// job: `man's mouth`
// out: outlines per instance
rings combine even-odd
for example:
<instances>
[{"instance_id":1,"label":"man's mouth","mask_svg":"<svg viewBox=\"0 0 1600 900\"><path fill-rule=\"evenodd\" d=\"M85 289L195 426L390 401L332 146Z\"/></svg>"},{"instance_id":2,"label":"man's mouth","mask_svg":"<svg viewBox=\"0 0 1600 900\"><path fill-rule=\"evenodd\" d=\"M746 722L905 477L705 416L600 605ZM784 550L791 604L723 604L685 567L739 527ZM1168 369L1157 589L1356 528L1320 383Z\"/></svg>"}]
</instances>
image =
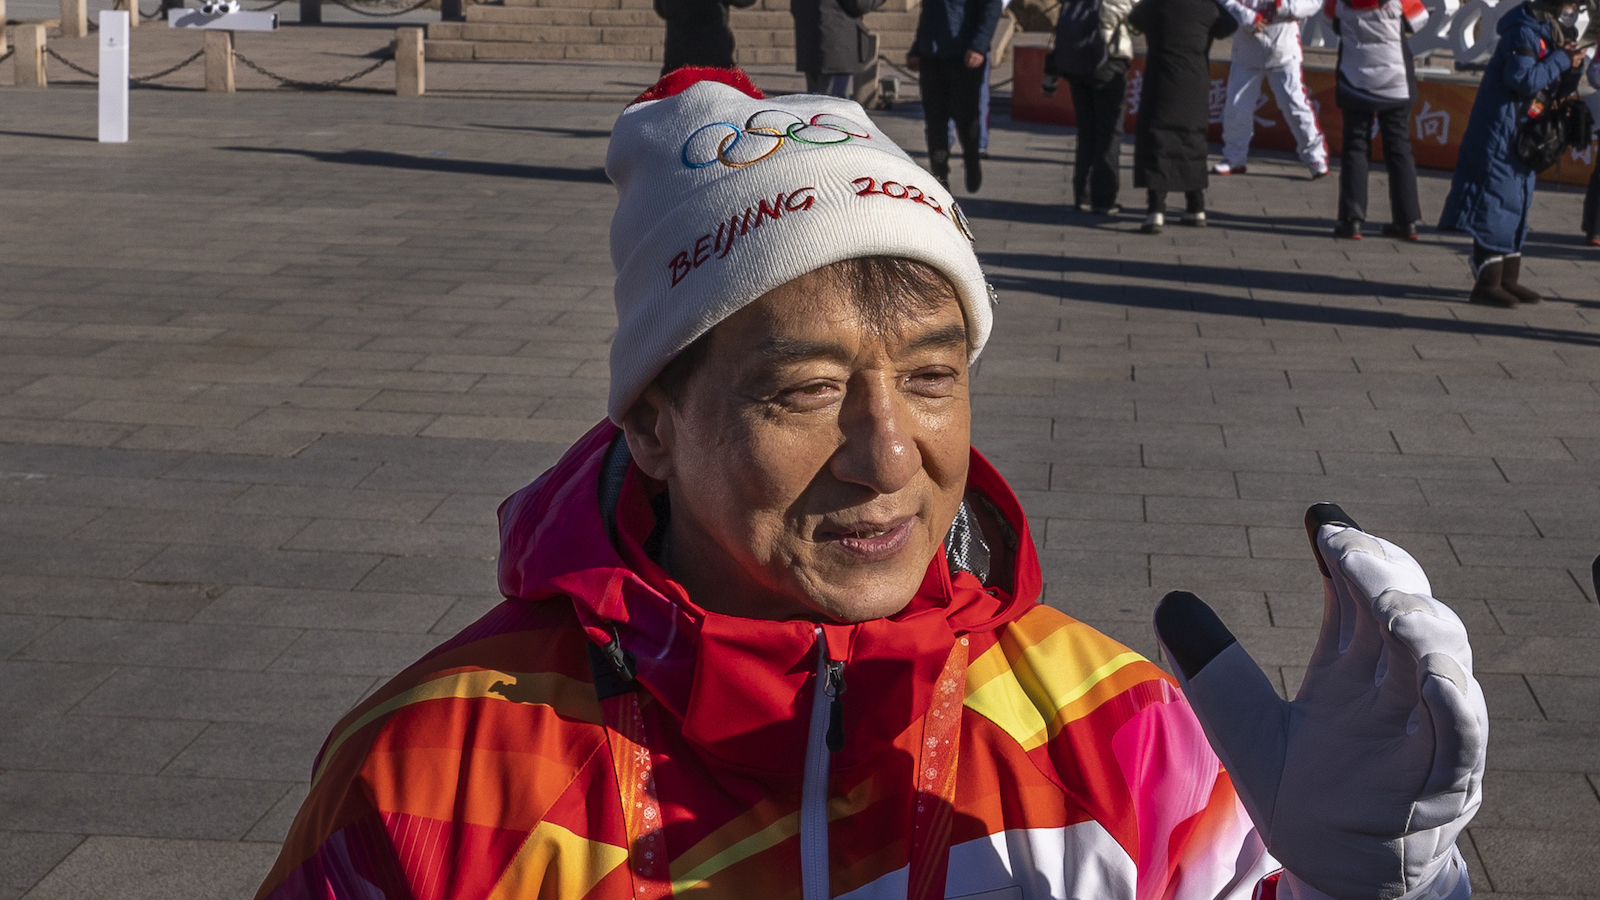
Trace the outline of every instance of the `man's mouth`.
<instances>
[{"instance_id":1,"label":"man's mouth","mask_svg":"<svg viewBox=\"0 0 1600 900\"><path fill-rule=\"evenodd\" d=\"M822 543L831 544L864 562L873 562L891 558L903 550L909 545L917 518L912 515L885 522L867 522L824 526L819 532L819 539Z\"/></svg>"}]
</instances>

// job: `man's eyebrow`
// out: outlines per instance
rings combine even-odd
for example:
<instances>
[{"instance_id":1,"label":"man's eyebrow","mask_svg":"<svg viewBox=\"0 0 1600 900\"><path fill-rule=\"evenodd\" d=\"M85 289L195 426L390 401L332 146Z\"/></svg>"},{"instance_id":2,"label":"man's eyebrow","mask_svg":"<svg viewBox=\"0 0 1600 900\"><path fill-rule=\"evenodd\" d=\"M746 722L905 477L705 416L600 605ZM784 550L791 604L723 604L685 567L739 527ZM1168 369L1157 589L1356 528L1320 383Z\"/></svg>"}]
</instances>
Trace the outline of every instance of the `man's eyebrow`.
<instances>
[{"instance_id":1,"label":"man's eyebrow","mask_svg":"<svg viewBox=\"0 0 1600 900\"><path fill-rule=\"evenodd\" d=\"M757 353L764 362L779 365L817 359L828 359L843 360L851 356L844 347L838 343L825 341L810 341L780 336L774 336L763 341L757 348Z\"/></svg>"},{"instance_id":2,"label":"man's eyebrow","mask_svg":"<svg viewBox=\"0 0 1600 900\"><path fill-rule=\"evenodd\" d=\"M906 350L915 351L932 348L936 349L952 346L967 347L967 332L964 324L948 324L920 335L906 346Z\"/></svg>"},{"instance_id":3,"label":"man's eyebrow","mask_svg":"<svg viewBox=\"0 0 1600 900\"><path fill-rule=\"evenodd\" d=\"M767 338L758 346L757 353L765 363L781 365L817 359L845 360L853 355L843 346L835 342L825 341L815 341L779 336ZM911 352L955 346L967 347L967 332L963 324L948 324L921 334L904 346L905 351Z\"/></svg>"}]
</instances>

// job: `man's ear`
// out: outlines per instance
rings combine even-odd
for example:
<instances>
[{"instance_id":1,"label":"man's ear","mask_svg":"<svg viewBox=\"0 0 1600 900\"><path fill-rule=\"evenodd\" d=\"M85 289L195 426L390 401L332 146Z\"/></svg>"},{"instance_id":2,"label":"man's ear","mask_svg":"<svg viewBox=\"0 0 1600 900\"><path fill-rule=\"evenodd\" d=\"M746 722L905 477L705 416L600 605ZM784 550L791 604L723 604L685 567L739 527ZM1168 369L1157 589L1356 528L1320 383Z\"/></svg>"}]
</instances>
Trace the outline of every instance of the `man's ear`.
<instances>
[{"instance_id":1,"label":"man's ear","mask_svg":"<svg viewBox=\"0 0 1600 900\"><path fill-rule=\"evenodd\" d=\"M634 463L645 474L655 480L665 482L674 473L673 458L675 447L675 411L670 400L657 384L650 384L624 415L621 423Z\"/></svg>"}]
</instances>

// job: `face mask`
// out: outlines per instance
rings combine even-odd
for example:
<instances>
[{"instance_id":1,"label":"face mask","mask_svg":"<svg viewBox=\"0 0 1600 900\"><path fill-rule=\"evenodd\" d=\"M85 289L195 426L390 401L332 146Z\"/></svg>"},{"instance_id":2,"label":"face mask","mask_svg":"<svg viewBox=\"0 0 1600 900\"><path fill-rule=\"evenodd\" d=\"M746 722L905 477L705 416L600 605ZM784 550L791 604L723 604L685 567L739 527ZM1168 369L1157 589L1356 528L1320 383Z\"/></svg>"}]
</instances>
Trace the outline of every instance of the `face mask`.
<instances>
[{"instance_id":1,"label":"face mask","mask_svg":"<svg viewBox=\"0 0 1600 900\"><path fill-rule=\"evenodd\" d=\"M1557 19L1564 28L1570 30L1575 30L1578 22L1579 12L1576 8L1569 10L1564 10Z\"/></svg>"}]
</instances>

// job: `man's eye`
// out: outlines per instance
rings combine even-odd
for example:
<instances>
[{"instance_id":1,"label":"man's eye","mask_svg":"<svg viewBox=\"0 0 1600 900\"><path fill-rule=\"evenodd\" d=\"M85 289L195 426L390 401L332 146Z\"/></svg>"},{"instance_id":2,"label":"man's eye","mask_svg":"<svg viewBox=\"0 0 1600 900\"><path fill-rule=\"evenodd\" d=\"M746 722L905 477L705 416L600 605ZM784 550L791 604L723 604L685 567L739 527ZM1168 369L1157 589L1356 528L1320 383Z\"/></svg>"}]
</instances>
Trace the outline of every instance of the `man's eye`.
<instances>
[{"instance_id":1,"label":"man's eye","mask_svg":"<svg viewBox=\"0 0 1600 900\"><path fill-rule=\"evenodd\" d=\"M780 391L777 399L782 405L799 409L809 409L821 407L834 401L838 393L838 387L830 382L813 382Z\"/></svg>"},{"instance_id":2,"label":"man's eye","mask_svg":"<svg viewBox=\"0 0 1600 900\"><path fill-rule=\"evenodd\" d=\"M911 391L927 396L947 396L953 391L955 380L954 374L945 370L930 371L914 373L907 378L907 386Z\"/></svg>"}]
</instances>

